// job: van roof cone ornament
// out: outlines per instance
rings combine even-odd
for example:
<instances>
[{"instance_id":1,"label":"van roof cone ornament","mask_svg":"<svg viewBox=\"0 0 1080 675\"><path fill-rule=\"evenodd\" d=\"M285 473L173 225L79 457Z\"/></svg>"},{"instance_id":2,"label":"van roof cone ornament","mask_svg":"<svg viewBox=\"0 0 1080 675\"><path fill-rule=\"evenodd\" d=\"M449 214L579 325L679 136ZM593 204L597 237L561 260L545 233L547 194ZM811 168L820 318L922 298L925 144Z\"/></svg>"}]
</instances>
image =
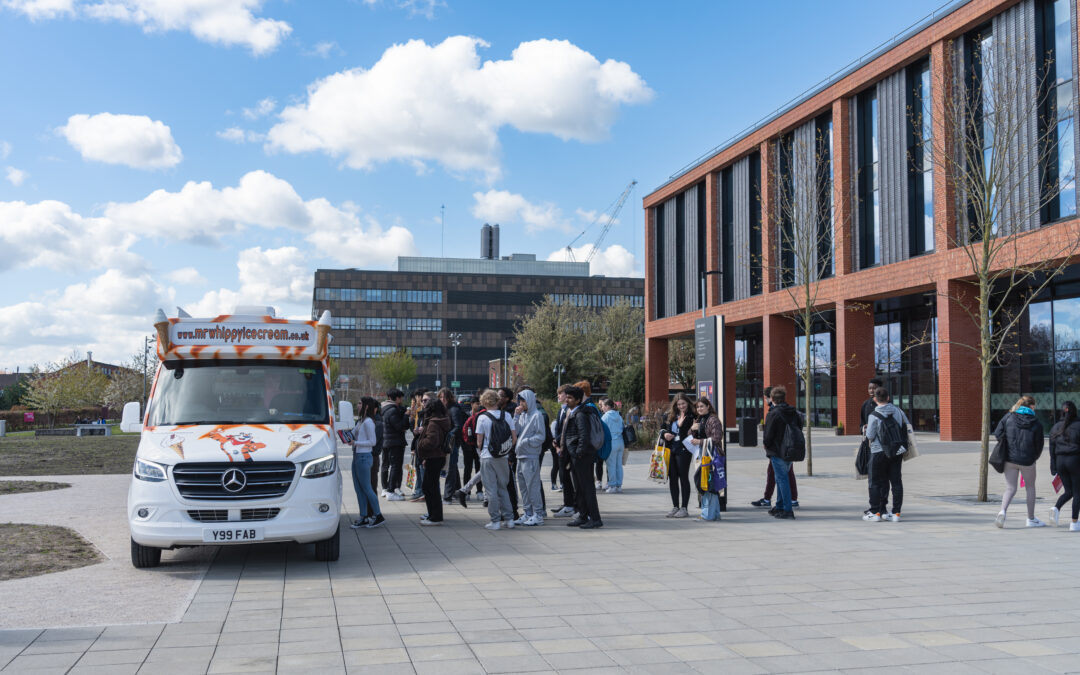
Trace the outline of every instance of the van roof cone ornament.
<instances>
[{"instance_id":1,"label":"van roof cone ornament","mask_svg":"<svg viewBox=\"0 0 1080 675\"><path fill-rule=\"evenodd\" d=\"M328 342L329 332L331 328L331 314L329 310L324 310L317 324L317 341L316 348L320 359L326 359L328 352Z\"/></svg>"},{"instance_id":2,"label":"van roof cone ornament","mask_svg":"<svg viewBox=\"0 0 1080 675\"><path fill-rule=\"evenodd\" d=\"M159 356L164 356L171 348L169 336L169 321L163 310L159 308L156 313L154 324L157 332L159 351Z\"/></svg>"}]
</instances>

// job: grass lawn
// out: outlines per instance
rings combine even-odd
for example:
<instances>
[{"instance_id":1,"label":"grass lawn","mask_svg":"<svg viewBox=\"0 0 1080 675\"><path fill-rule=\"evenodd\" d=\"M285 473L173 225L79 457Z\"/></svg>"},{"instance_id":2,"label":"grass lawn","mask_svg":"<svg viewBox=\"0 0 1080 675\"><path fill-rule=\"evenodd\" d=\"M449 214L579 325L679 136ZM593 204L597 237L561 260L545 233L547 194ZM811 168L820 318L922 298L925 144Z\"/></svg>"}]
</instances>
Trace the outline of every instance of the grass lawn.
<instances>
[{"instance_id":1,"label":"grass lawn","mask_svg":"<svg viewBox=\"0 0 1080 675\"><path fill-rule=\"evenodd\" d=\"M65 527L6 523L0 525L0 541L5 542L0 548L0 581L33 576L80 567L100 562L103 558L96 548L72 530Z\"/></svg>"},{"instance_id":2,"label":"grass lawn","mask_svg":"<svg viewBox=\"0 0 1080 675\"><path fill-rule=\"evenodd\" d=\"M67 483L37 481L17 480L13 481L9 480L0 480L0 495L56 490L71 487L71 485Z\"/></svg>"},{"instance_id":3,"label":"grass lawn","mask_svg":"<svg viewBox=\"0 0 1080 675\"><path fill-rule=\"evenodd\" d=\"M140 437L137 433L131 435L72 437L16 437L0 438L0 476L105 474L130 473Z\"/></svg>"}]
</instances>

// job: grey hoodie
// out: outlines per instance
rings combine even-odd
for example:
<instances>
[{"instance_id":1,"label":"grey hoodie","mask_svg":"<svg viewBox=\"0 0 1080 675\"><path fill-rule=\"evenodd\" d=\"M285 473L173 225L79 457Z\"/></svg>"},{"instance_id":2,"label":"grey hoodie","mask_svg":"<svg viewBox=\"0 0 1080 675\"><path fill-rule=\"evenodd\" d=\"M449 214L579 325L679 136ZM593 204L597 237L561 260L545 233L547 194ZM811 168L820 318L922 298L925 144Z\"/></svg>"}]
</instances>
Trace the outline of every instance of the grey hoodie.
<instances>
[{"instance_id":1,"label":"grey hoodie","mask_svg":"<svg viewBox=\"0 0 1080 675\"><path fill-rule=\"evenodd\" d=\"M538 409L534 392L527 390L522 390L518 395L526 402L527 411L516 415L514 423L518 436L515 450L517 458L535 458L539 456L546 436L543 414Z\"/></svg>"},{"instance_id":2,"label":"grey hoodie","mask_svg":"<svg viewBox=\"0 0 1080 675\"><path fill-rule=\"evenodd\" d=\"M870 448L872 453L881 453L883 449L878 439L878 429L882 421L871 413L868 419L866 431L866 437L870 442ZM889 402L883 405L876 407L873 411L880 414L893 417L899 424L902 429L906 428L908 421L904 413L897 407Z\"/></svg>"}]
</instances>

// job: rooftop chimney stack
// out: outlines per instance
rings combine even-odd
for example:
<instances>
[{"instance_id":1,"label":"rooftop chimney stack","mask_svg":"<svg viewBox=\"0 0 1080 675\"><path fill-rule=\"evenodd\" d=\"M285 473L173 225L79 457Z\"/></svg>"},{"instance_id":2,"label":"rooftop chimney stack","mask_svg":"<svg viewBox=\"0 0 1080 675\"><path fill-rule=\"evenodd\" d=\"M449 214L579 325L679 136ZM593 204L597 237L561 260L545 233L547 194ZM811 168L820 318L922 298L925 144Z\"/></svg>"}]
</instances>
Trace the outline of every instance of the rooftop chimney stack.
<instances>
[{"instance_id":1,"label":"rooftop chimney stack","mask_svg":"<svg viewBox=\"0 0 1080 675\"><path fill-rule=\"evenodd\" d=\"M87 358L86 363L88 371L92 369L92 352L88 350L87 354Z\"/></svg>"},{"instance_id":2,"label":"rooftop chimney stack","mask_svg":"<svg viewBox=\"0 0 1080 675\"><path fill-rule=\"evenodd\" d=\"M499 259L499 224L492 225L485 223L482 228L481 239L481 259L491 259L495 260Z\"/></svg>"}]
</instances>

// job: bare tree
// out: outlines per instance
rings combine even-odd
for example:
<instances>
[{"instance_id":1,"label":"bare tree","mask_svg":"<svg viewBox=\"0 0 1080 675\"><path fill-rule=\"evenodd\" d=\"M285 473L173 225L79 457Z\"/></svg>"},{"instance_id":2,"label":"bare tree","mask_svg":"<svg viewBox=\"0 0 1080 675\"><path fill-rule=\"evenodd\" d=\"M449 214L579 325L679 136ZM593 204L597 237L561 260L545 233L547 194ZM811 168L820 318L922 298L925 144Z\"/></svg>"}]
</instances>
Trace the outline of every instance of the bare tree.
<instances>
[{"instance_id":1,"label":"bare tree","mask_svg":"<svg viewBox=\"0 0 1080 675\"><path fill-rule=\"evenodd\" d=\"M949 340L950 344L972 351L979 364L981 389L981 448L979 458L978 501L986 501L990 427L992 368L1017 344L1016 335L1030 303L1080 253L1080 239L1074 231L1059 237L1041 237L1035 233L1060 196L1075 202L1073 157L1059 163L1059 149L1071 155L1073 143L1063 144L1058 140L1071 137L1074 112L1070 95L1067 107L1058 110L1052 58L1037 54L1033 40L1023 37L1012 43L975 38L968 62L955 74L933 83L944 92L944 104L934 107L922 103L910 115L917 128L945 131L939 138L923 134L920 146L925 163L944 176L957 215L954 228L948 230L949 247L961 250L968 274L959 289L939 291L939 302L953 303L969 317L980 336L975 344ZM955 63L954 55L946 51L946 63ZM914 344L938 339L926 336Z\"/></svg>"},{"instance_id":2,"label":"bare tree","mask_svg":"<svg viewBox=\"0 0 1080 675\"><path fill-rule=\"evenodd\" d=\"M671 381L678 382L684 389L691 390L696 386L696 355L694 341L690 339L671 339L669 343L669 377Z\"/></svg>"},{"instance_id":3,"label":"bare tree","mask_svg":"<svg viewBox=\"0 0 1080 675\"><path fill-rule=\"evenodd\" d=\"M831 128L812 123L781 137L776 145L776 161L770 163L767 178L772 189L770 193L771 219L776 235L777 250L773 251L773 263L766 271L787 293L797 309L790 317L804 337L793 359L793 365L805 391L803 412L807 422L806 447L806 466L808 475L813 475L812 439L809 430L812 418L811 407L815 376L828 375L838 364L814 338L816 328L829 325L826 309L819 301L820 281L833 275L834 233L847 228L851 210L845 202L853 190L834 190Z\"/></svg>"}]
</instances>

